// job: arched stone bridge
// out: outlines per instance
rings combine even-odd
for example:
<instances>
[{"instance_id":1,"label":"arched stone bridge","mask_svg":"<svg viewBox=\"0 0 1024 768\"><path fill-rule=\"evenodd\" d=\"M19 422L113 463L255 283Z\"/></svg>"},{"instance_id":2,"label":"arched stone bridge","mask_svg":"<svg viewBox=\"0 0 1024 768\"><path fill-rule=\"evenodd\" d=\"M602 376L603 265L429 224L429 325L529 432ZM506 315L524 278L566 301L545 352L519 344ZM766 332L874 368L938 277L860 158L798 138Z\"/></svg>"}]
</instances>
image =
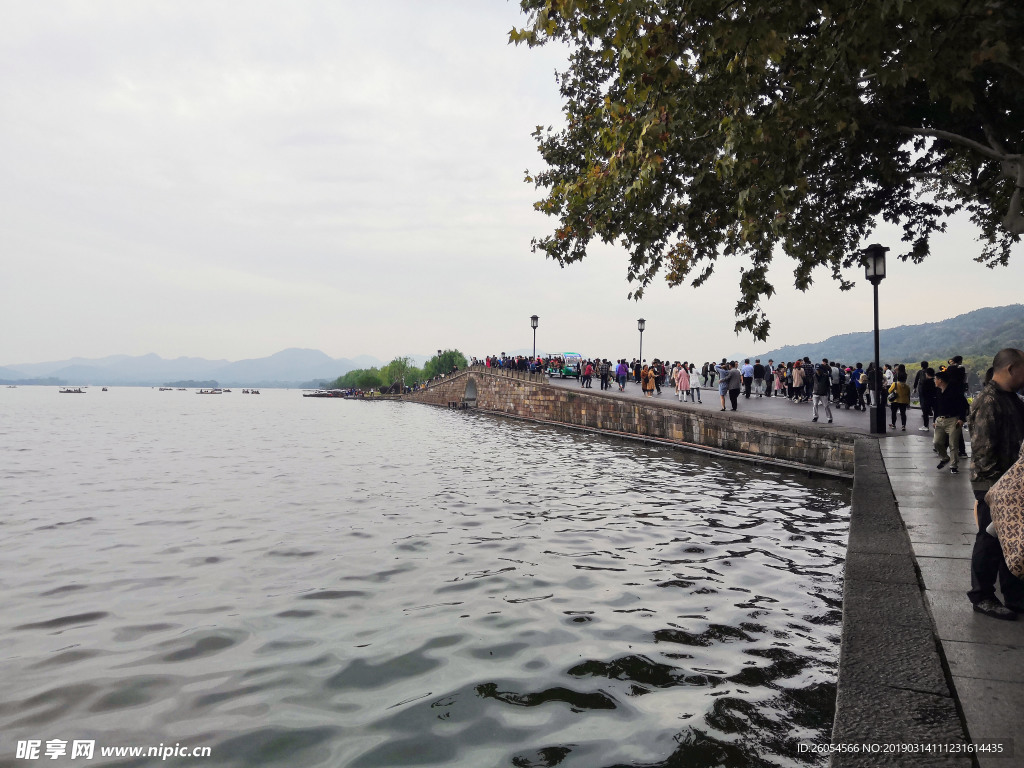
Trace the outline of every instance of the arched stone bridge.
<instances>
[{"instance_id":1,"label":"arched stone bridge","mask_svg":"<svg viewBox=\"0 0 1024 768\"><path fill-rule=\"evenodd\" d=\"M472 366L400 399L442 406L457 404L495 414L640 439L745 459L752 459L848 477L853 475L855 440L863 434L840 427L824 430L808 424L771 416L715 411L653 401L643 402L618 396L613 391L585 390L556 386L548 383L544 375Z\"/></svg>"}]
</instances>

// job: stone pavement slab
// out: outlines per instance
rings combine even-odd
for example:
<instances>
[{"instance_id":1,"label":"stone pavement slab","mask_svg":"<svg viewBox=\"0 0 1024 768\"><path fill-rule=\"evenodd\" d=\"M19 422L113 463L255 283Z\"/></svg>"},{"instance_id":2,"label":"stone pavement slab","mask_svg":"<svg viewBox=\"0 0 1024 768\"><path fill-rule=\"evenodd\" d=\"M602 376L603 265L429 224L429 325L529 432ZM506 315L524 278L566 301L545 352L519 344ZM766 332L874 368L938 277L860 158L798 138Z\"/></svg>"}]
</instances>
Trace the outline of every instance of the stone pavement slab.
<instances>
[{"instance_id":1,"label":"stone pavement slab","mask_svg":"<svg viewBox=\"0 0 1024 768\"><path fill-rule=\"evenodd\" d=\"M959 476L936 468L937 458L932 451L929 434L918 433L903 441L880 440L880 447L899 509L911 542L934 631L951 678L969 736L976 744L991 739L1013 739L1018 733L1024 706L1024 621L1006 622L975 613L965 593L970 589L970 557L977 528L973 514L974 499L969 480L970 462L961 458ZM978 765L1000 767L1024 765L1024 737L1011 757L982 752L977 755Z\"/></svg>"}]
</instances>

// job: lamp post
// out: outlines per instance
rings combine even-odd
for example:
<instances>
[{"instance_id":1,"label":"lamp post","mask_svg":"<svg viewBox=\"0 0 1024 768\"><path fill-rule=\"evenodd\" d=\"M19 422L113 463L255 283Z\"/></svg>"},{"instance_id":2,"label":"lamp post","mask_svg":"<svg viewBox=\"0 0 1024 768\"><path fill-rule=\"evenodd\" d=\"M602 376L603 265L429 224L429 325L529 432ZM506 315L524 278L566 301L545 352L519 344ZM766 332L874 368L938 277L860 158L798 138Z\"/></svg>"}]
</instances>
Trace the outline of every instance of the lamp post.
<instances>
[{"instance_id":1,"label":"lamp post","mask_svg":"<svg viewBox=\"0 0 1024 768\"><path fill-rule=\"evenodd\" d=\"M439 376L443 375L442 369L442 363L441 359L442 351L443 350L439 349L437 350L438 366L437 364L438 371L437 375Z\"/></svg>"},{"instance_id":2,"label":"lamp post","mask_svg":"<svg viewBox=\"0 0 1024 768\"><path fill-rule=\"evenodd\" d=\"M536 359L536 331L538 327L539 323L539 317L536 315L532 315L530 319L533 332L533 358L531 361L531 365Z\"/></svg>"},{"instance_id":3,"label":"lamp post","mask_svg":"<svg viewBox=\"0 0 1024 768\"><path fill-rule=\"evenodd\" d=\"M638 321L638 329L640 333L640 354L639 359L641 363L643 362L642 353L642 335L645 329L645 325L646 323L645 319L641 318Z\"/></svg>"},{"instance_id":4,"label":"lamp post","mask_svg":"<svg viewBox=\"0 0 1024 768\"><path fill-rule=\"evenodd\" d=\"M885 410L881 398L882 384L880 356L879 306L878 293L878 285L886 276L886 261L885 254L890 249L879 244L871 244L864 249L864 258L866 279L873 284L874 302L874 364L875 368L873 381L868 383L874 387L875 392L872 405L869 414L871 434L886 434Z\"/></svg>"}]
</instances>

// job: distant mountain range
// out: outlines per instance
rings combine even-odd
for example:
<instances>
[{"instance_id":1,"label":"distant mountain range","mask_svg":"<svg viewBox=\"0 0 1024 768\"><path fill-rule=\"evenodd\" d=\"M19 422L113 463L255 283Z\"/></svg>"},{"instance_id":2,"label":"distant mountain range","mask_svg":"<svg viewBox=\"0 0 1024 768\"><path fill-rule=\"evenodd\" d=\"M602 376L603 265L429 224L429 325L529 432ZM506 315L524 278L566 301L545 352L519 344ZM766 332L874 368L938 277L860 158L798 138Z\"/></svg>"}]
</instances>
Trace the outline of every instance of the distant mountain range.
<instances>
[{"instance_id":1,"label":"distant mountain range","mask_svg":"<svg viewBox=\"0 0 1024 768\"><path fill-rule=\"evenodd\" d=\"M222 386L249 386L264 387L287 386L312 386L319 382L331 381L351 370L383 365L382 361L368 355L335 359L318 350L291 348L263 358L234 361L182 357L168 361L155 354L139 356L116 355L97 359L76 358L62 361L11 365L0 368L0 384L38 383L80 385L134 385L157 386L180 380L215 380ZM429 356L411 355L415 365L422 365Z\"/></svg>"},{"instance_id":2,"label":"distant mountain range","mask_svg":"<svg viewBox=\"0 0 1024 768\"><path fill-rule=\"evenodd\" d=\"M1024 304L980 309L938 322L884 329L880 330L880 353L882 362L944 361L957 354L965 356L991 356L1004 347L1024 348ZM874 358L873 331L833 336L818 342L786 346L752 355L762 360L773 359L777 362L796 360L808 356L813 362L826 358L843 362L868 362ZM749 355L745 354L737 359L743 359Z\"/></svg>"}]
</instances>

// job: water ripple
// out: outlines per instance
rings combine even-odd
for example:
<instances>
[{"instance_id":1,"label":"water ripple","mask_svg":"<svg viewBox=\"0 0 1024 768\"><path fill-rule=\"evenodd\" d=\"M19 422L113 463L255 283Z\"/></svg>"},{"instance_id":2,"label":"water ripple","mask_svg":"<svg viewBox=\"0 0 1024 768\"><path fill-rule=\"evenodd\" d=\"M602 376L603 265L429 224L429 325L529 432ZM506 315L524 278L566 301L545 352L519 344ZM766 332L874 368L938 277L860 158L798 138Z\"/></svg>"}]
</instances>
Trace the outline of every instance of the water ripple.
<instances>
[{"instance_id":1,"label":"water ripple","mask_svg":"<svg viewBox=\"0 0 1024 768\"><path fill-rule=\"evenodd\" d=\"M44 388L2 389L0 464L4 469L5 517L0 559L7 611L0 620L0 729L10 738L95 738L98 745L176 743L211 746L214 765L395 767L419 765L583 768L822 764L820 758L796 752L797 743L827 741L833 715L849 490L844 484L472 414L408 405L304 400L294 392L264 390L261 398L198 398L114 387L105 398L69 403Z\"/></svg>"}]
</instances>

